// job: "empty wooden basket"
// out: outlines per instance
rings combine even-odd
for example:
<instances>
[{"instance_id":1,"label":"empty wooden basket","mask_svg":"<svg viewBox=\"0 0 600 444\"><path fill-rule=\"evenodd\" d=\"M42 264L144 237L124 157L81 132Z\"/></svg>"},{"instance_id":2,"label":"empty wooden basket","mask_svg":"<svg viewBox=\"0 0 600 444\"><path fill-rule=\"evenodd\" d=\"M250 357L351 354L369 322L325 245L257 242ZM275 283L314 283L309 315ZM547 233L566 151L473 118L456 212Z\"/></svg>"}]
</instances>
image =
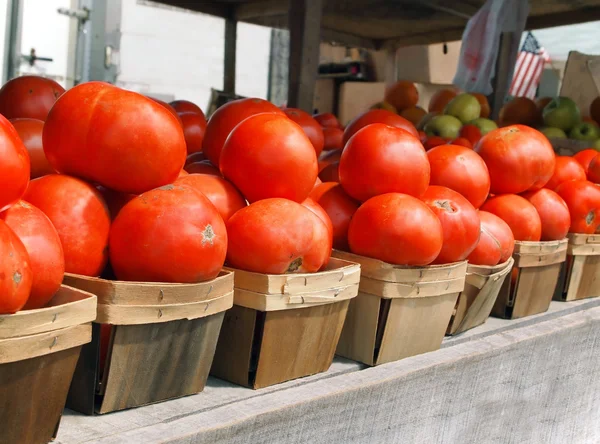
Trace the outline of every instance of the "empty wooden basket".
<instances>
[{"instance_id":1,"label":"empty wooden basket","mask_svg":"<svg viewBox=\"0 0 600 444\"><path fill-rule=\"evenodd\" d=\"M62 286L46 308L22 311L11 315L0 315L0 425L0 444L45 444L56 436L72 378L82 345L91 341L91 322L96 316L96 297L88 293L66 286Z\"/></svg>"},{"instance_id":2,"label":"empty wooden basket","mask_svg":"<svg viewBox=\"0 0 600 444\"><path fill-rule=\"evenodd\" d=\"M567 257L562 271L560 283L555 294L555 299L562 301L570 301L600 296L600 235L572 234L568 234L568 242Z\"/></svg>"},{"instance_id":3,"label":"empty wooden basket","mask_svg":"<svg viewBox=\"0 0 600 444\"><path fill-rule=\"evenodd\" d=\"M515 319L545 312L549 307L557 285L562 265L565 261L567 252L567 239L559 241L537 242L516 242L513 257L515 261L511 277L504 282L492 311L492 315L506 319Z\"/></svg>"},{"instance_id":4,"label":"empty wooden basket","mask_svg":"<svg viewBox=\"0 0 600 444\"><path fill-rule=\"evenodd\" d=\"M84 348L74 376L67 404L69 408L86 414L105 413L139 406L197 393L203 390L207 380L224 314L233 304L233 273L224 271L218 277L210 281L194 284L144 283L114 281L67 274L64 281L75 287L84 289L98 296L98 319L94 325L92 342ZM100 324L110 324L109 344L104 365L100 365L101 344Z\"/></svg>"},{"instance_id":5,"label":"empty wooden basket","mask_svg":"<svg viewBox=\"0 0 600 444\"><path fill-rule=\"evenodd\" d=\"M458 297L454 311L447 330L448 335L458 334L483 324L489 317L496 300L504 282L512 270L514 262L514 258L508 258L510 259L502 264L494 266L484 266L468 264L465 287Z\"/></svg>"},{"instance_id":6,"label":"empty wooden basket","mask_svg":"<svg viewBox=\"0 0 600 444\"><path fill-rule=\"evenodd\" d=\"M343 252L336 251L334 256L359 263L361 267L361 278L358 296L351 301L347 317L337 349L337 354L370 365L376 365L439 349L443 339L459 294L464 288L467 263L463 262L446 265L419 267L409 267L392 265L378 260Z\"/></svg>"},{"instance_id":7,"label":"empty wooden basket","mask_svg":"<svg viewBox=\"0 0 600 444\"><path fill-rule=\"evenodd\" d=\"M211 372L215 376L240 385L257 389L290 380L326 371L331 365L347 311L349 300L357 295L361 268L356 264L333 258L324 271L310 274L271 275L235 270L234 276L235 284L234 307L226 313Z\"/></svg>"}]
</instances>

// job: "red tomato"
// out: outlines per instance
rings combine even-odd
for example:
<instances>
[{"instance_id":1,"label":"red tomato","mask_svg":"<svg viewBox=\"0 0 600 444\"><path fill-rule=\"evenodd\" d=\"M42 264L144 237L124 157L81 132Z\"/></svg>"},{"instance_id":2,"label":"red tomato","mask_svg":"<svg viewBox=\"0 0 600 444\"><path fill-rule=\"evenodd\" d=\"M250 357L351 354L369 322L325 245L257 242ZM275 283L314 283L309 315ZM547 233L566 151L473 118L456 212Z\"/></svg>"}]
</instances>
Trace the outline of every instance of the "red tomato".
<instances>
[{"instance_id":1,"label":"red tomato","mask_svg":"<svg viewBox=\"0 0 600 444\"><path fill-rule=\"evenodd\" d=\"M43 150L42 137L44 122L37 119L23 118L11 119L11 123L17 132L29 154L30 164L30 178L33 179L44 175L56 173L48 161Z\"/></svg>"},{"instance_id":2,"label":"red tomato","mask_svg":"<svg viewBox=\"0 0 600 444\"><path fill-rule=\"evenodd\" d=\"M254 115L265 113L276 114L280 116L285 115L283 111L271 103L261 99L255 98L242 99L229 102L217 109L211 117L207 125L202 147L202 149L206 156L215 166L219 167L221 152L229 135L238 124L247 118Z\"/></svg>"},{"instance_id":3,"label":"red tomato","mask_svg":"<svg viewBox=\"0 0 600 444\"><path fill-rule=\"evenodd\" d=\"M540 217L535 207L527 200L521 196L510 194L506 194L490 198L480 209L492 213L499 217L507 223L513 233L515 240L520 241L534 241L536 242L541 240L542 225Z\"/></svg>"},{"instance_id":4,"label":"red tomato","mask_svg":"<svg viewBox=\"0 0 600 444\"><path fill-rule=\"evenodd\" d=\"M283 198L271 198L258 201L238 211L227 222L229 241L227 255L227 261L233 267L258 273L279 274L298 272L317 272L323 264L306 259L315 259L315 246L313 240L315 233L315 216L310 210L298 203Z\"/></svg>"},{"instance_id":5,"label":"red tomato","mask_svg":"<svg viewBox=\"0 0 600 444\"><path fill-rule=\"evenodd\" d=\"M206 157L202 151L198 151L190 154L187 156L184 168L188 165L192 163L200 162L206 160L207 160Z\"/></svg>"},{"instance_id":6,"label":"red tomato","mask_svg":"<svg viewBox=\"0 0 600 444\"><path fill-rule=\"evenodd\" d=\"M565 202L570 211L571 221L570 233L589 234L594 234L600 226L600 187L588 181L568 181L561 184L555 191Z\"/></svg>"},{"instance_id":7,"label":"red tomato","mask_svg":"<svg viewBox=\"0 0 600 444\"><path fill-rule=\"evenodd\" d=\"M471 149L472 149L472 145L470 141L468 139L461 137L459 137L449 142L449 144L461 146Z\"/></svg>"},{"instance_id":8,"label":"red tomato","mask_svg":"<svg viewBox=\"0 0 600 444\"><path fill-rule=\"evenodd\" d=\"M310 197L321 206L328 215L331 221L333 230L333 248L348 251L348 230L351 219L354 214L359 207L359 203L355 201L346 194L343 189L338 183L328 182L316 186L310 194Z\"/></svg>"},{"instance_id":9,"label":"red tomato","mask_svg":"<svg viewBox=\"0 0 600 444\"><path fill-rule=\"evenodd\" d=\"M418 132L419 136L419 140L420 140L422 144L425 144L428 138L427 134L424 131L420 130Z\"/></svg>"},{"instance_id":10,"label":"red tomato","mask_svg":"<svg viewBox=\"0 0 600 444\"><path fill-rule=\"evenodd\" d=\"M175 117L161 105L139 94L127 91L102 82L90 82L76 86L64 94L53 107L44 125L43 138L44 151L51 165L59 172L77 176L121 192L130 193L140 193L175 181L184 164L186 153L185 142L181 126Z\"/></svg>"},{"instance_id":11,"label":"red tomato","mask_svg":"<svg viewBox=\"0 0 600 444\"><path fill-rule=\"evenodd\" d=\"M322 114L317 114L313 116L316 121L324 128L341 128L340 123L335 115L331 113L320 113Z\"/></svg>"},{"instance_id":12,"label":"red tomato","mask_svg":"<svg viewBox=\"0 0 600 444\"><path fill-rule=\"evenodd\" d=\"M178 115L181 120L188 154L202 151L202 146L207 124L205 116L200 107L191 102L184 100L178 100L170 103Z\"/></svg>"},{"instance_id":13,"label":"red tomato","mask_svg":"<svg viewBox=\"0 0 600 444\"><path fill-rule=\"evenodd\" d=\"M101 186L96 186L97 190L99 191L107 205L112 221L116 217L120 210L131 200L137 196L134 194L123 193L111 190Z\"/></svg>"},{"instance_id":14,"label":"red tomato","mask_svg":"<svg viewBox=\"0 0 600 444\"><path fill-rule=\"evenodd\" d=\"M441 251L443 243L443 231L441 222L435 214L425 203L411 196L398 193L389 193L373 197L360 206L352 218L349 228L348 235L350 250L356 254L374 258L393 264L417 266L427 265L434 261Z\"/></svg>"},{"instance_id":15,"label":"red tomato","mask_svg":"<svg viewBox=\"0 0 600 444\"><path fill-rule=\"evenodd\" d=\"M32 285L30 294L24 309L34 309L44 307L59 289L64 276L65 265L63 249L58 233L49 219L43 212L27 202L19 201L4 212L0 213L0 217L14 232L22 242L28 254L32 273Z\"/></svg>"},{"instance_id":16,"label":"red tomato","mask_svg":"<svg viewBox=\"0 0 600 444\"><path fill-rule=\"evenodd\" d=\"M309 197L301 204L312 212L314 216L314 234L312 250L305 257L306 263L321 263L322 267L326 266L329 262L331 255L333 235L333 227L330 219L327 213L314 200Z\"/></svg>"},{"instance_id":17,"label":"red tomato","mask_svg":"<svg viewBox=\"0 0 600 444\"><path fill-rule=\"evenodd\" d=\"M372 124L361 129L349 140L344 149L340 160L339 173L340 182L348 194L354 198L363 201L377 195L393 192L403 193L418 197L422 196L429 184L430 176L430 168L426 153L418 139L404 130L381 124Z\"/></svg>"},{"instance_id":18,"label":"red tomato","mask_svg":"<svg viewBox=\"0 0 600 444\"><path fill-rule=\"evenodd\" d=\"M540 217L542 226L541 239L543 241L563 240L569 231L571 222L569 209L563 199L555 192L547 188L542 189L526 193L522 196L533 204L537 211Z\"/></svg>"},{"instance_id":19,"label":"red tomato","mask_svg":"<svg viewBox=\"0 0 600 444\"><path fill-rule=\"evenodd\" d=\"M323 183L319 177L317 176L315 183L313 187L313 191L314 189L314 188Z\"/></svg>"},{"instance_id":20,"label":"red tomato","mask_svg":"<svg viewBox=\"0 0 600 444\"><path fill-rule=\"evenodd\" d=\"M392 112L382 109L372 109L360 115L351 121L344 130L343 141L343 145L345 146L350 138L361 129L368 125L378 123L402 129L408 132L416 138L419 139L419 135L414 125L406 119Z\"/></svg>"},{"instance_id":21,"label":"red tomato","mask_svg":"<svg viewBox=\"0 0 600 444\"><path fill-rule=\"evenodd\" d=\"M586 173L582 165L577 160L572 157L566 156L556 156L556 160L555 169L553 175L545 187L551 190L554 190L563 182L571 180L586 180Z\"/></svg>"},{"instance_id":22,"label":"red tomato","mask_svg":"<svg viewBox=\"0 0 600 444\"><path fill-rule=\"evenodd\" d=\"M319 174L318 178L323 182L340 182L339 177L339 160L326 166Z\"/></svg>"},{"instance_id":23,"label":"red tomato","mask_svg":"<svg viewBox=\"0 0 600 444\"><path fill-rule=\"evenodd\" d=\"M343 131L338 128L323 128L324 142L324 150L339 150L343 149Z\"/></svg>"},{"instance_id":24,"label":"red tomato","mask_svg":"<svg viewBox=\"0 0 600 444\"><path fill-rule=\"evenodd\" d=\"M26 191L30 177L30 163L28 153L17 132L8 120L0 115L0 211L2 211L20 199Z\"/></svg>"},{"instance_id":25,"label":"red tomato","mask_svg":"<svg viewBox=\"0 0 600 444\"><path fill-rule=\"evenodd\" d=\"M221 155L221 173L234 184L251 203L261 199L276 197L282 197L301 203L313 188L317 175L317 157L310 141L299 126L284 116L269 113L251 116L238 125L231 133L226 142Z\"/></svg>"},{"instance_id":26,"label":"red tomato","mask_svg":"<svg viewBox=\"0 0 600 444\"><path fill-rule=\"evenodd\" d=\"M467 124L462 126L459 134L460 138L463 138L468 140L473 147L481 138L482 136L481 130L475 125L471 124Z\"/></svg>"},{"instance_id":27,"label":"red tomato","mask_svg":"<svg viewBox=\"0 0 600 444\"><path fill-rule=\"evenodd\" d=\"M424 144L424 148L428 151L438 146L448 144L448 140L438 136L433 136L428 138L427 138Z\"/></svg>"},{"instance_id":28,"label":"red tomato","mask_svg":"<svg viewBox=\"0 0 600 444\"><path fill-rule=\"evenodd\" d=\"M593 158L589 165L587 177L588 180L596 184L600 184L600 154ZM585 180L587 176L583 176L583 178L578 180Z\"/></svg>"},{"instance_id":29,"label":"red tomato","mask_svg":"<svg viewBox=\"0 0 600 444\"><path fill-rule=\"evenodd\" d=\"M188 171L182 170L179 172L178 179L189 175Z\"/></svg>"},{"instance_id":30,"label":"red tomato","mask_svg":"<svg viewBox=\"0 0 600 444\"><path fill-rule=\"evenodd\" d=\"M342 150L334 150L336 151L323 152L320 157L318 163L318 167L320 173L324 168L332 163L339 162L341 156Z\"/></svg>"},{"instance_id":31,"label":"red tomato","mask_svg":"<svg viewBox=\"0 0 600 444\"><path fill-rule=\"evenodd\" d=\"M105 202L98 190L88 183L67 175L49 175L32 180L23 199L32 204L46 214L58 232L64 250L65 266L65 272L90 276L99 276L107 262L107 250L110 225L110 215Z\"/></svg>"},{"instance_id":32,"label":"red tomato","mask_svg":"<svg viewBox=\"0 0 600 444\"><path fill-rule=\"evenodd\" d=\"M218 168L213 165L207 160L203 160L205 161L196 162L189 164L185 166L185 170L190 174L204 174L216 176L221 177L221 173Z\"/></svg>"},{"instance_id":33,"label":"red tomato","mask_svg":"<svg viewBox=\"0 0 600 444\"><path fill-rule=\"evenodd\" d=\"M0 113L8 119L21 118L31 118L45 121L48 113L56 101L65 91L63 87L53 80L38 76L21 76L8 81L0 90Z\"/></svg>"},{"instance_id":34,"label":"red tomato","mask_svg":"<svg viewBox=\"0 0 600 444\"><path fill-rule=\"evenodd\" d=\"M179 122L182 127L183 127L183 123L181 118L175 109L168 103L156 98L150 97L148 95L148 99L149 98L162 106L174 116Z\"/></svg>"},{"instance_id":35,"label":"red tomato","mask_svg":"<svg viewBox=\"0 0 600 444\"><path fill-rule=\"evenodd\" d=\"M576 161L580 163L584 170L587 176L588 172L589 166L593 158L597 156L600 152L596 150L591 148L590 149L586 149L575 154L573 157Z\"/></svg>"},{"instance_id":36,"label":"red tomato","mask_svg":"<svg viewBox=\"0 0 600 444\"><path fill-rule=\"evenodd\" d=\"M490 131L477 144L474 149L484 160L488 168L491 180L491 194L519 193L529 190L541 189L550 179L554 173L555 161L555 155L552 147L546 136L534 129L523 125L513 125Z\"/></svg>"},{"instance_id":37,"label":"red tomato","mask_svg":"<svg viewBox=\"0 0 600 444\"><path fill-rule=\"evenodd\" d=\"M217 210L203 194L189 187L174 185L167 185L142 194L125 205L116 218L110 232L110 258L113 269L118 279L128 281L193 283L213 279L218 275L224 263L227 249L227 233L225 225Z\"/></svg>"},{"instance_id":38,"label":"red tomato","mask_svg":"<svg viewBox=\"0 0 600 444\"><path fill-rule=\"evenodd\" d=\"M309 139L315 150L317 157L323 151L324 145L324 134L323 130L317 121L309 114L302 110L293 108L286 108L284 111L289 118L301 126L306 135Z\"/></svg>"},{"instance_id":39,"label":"red tomato","mask_svg":"<svg viewBox=\"0 0 600 444\"><path fill-rule=\"evenodd\" d=\"M0 248L2 252L0 255L0 314L12 314L22 309L26 303L29 296L33 280L33 275L27 251L25 247L18 237L8 226L5 222L0 221Z\"/></svg>"},{"instance_id":40,"label":"red tomato","mask_svg":"<svg viewBox=\"0 0 600 444\"><path fill-rule=\"evenodd\" d=\"M480 234L480 222L476 210L470 202L457 192L443 186L430 186L421 199L430 207L440 220L443 231L443 245L441 251L434 262L438 264L452 263L465 260L477 245Z\"/></svg>"},{"instance_id":41,"label":"red tomato","mask_svg":"<svg viewBox=\"0 0 600 444\"><path fill-rule=\"evenodd\" d=\"M506 262L513 255L515 241L514 236L508 224L494 214L484 211L478 211L481 226L480 241L468 258L469 262L476 265L487 265L491 266Z\"/></svg>"},{"instance_id":42,"label":"red tomato","mask_svg":"<svg viewBox=\"0 0 600 444\"><path fill-rule=\"evenodd\" d=\"M188 186L204 194L215 207L225 222L236 212L240 209L246 206L246 202L241 194L230 182L223 178L205 174L191 174L187 176L179 179L174 184L182 186Z\"/></svg>"},{"instance_id":43,"label":"red tomato","mask_svg":"<svg viewBox=\"0 0 600 444\"><path fill-rule=\"evenodd\" d=\"M472 150L465 147L453 145L441 145L428 151L427 154L431 169L431 177L430 181L431 185L438 185L447 187L463 195L475 208L479 208L485 201L489 195L490 185L490 179L487 167L482 158Z\"/></svg>"}]
</instances>

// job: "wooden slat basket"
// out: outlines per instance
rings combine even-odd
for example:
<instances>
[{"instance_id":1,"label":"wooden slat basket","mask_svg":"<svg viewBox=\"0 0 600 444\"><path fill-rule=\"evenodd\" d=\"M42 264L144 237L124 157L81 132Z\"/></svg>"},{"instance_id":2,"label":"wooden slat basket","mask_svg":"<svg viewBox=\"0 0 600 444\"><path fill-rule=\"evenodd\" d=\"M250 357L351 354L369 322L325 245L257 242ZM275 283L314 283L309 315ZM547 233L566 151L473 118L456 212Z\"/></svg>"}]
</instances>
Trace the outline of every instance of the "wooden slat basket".
<instances>
[{"instance_id":1,"label":"wooden slat basket","mask_svg":"<svg viewBox=\"0 0 600 444\"><path fill-rule=\"evenodd\" d=\"M583 234L568 234L568 242L567 257L561 274L561 278L554 299L561 301L570 301L600 296L600 234L589 235Z\"/></svg>"},{"instance_id":2,"label":"wooden slat basket","mask_svg":"<svg viewBox=\"0 0 600 444\"><path fill-rule=\"evenodd\" d=\"M403 358L439 349L455 306L458 295L464 290L467 262L445 265L421 267L409 267L392 265L378 260L336 250L334 256L361 264L361 276L358 296L351 301L347 317L337 349L338 355L370 365L376 365L399 360Z\"/></svg>"},{"instance_id":3,"label":"wooden slat basket","mask_svg":"<svg viewBox=\"0 0 600 444\"><path fill-rule=\"evenodd\" d=\"M350 300L357 295L360 275L360 265L332 258L324 271L310 274L271 275L234 270L235 288L234 307L226 313L211 372L214 376L244 386L256 389L326 371L331 365Z\"/></svg>"},{"instance_id":4,"label":"wooden slat basket","mask_svg":"<svg viewBox=\"0 0 600 444\"><path fill-rule=\"evenodd\" d=\"M501 264L494 266L483 266L468 264L465 287L458 297L456 305L446 333L448 335L453 335L458 334L483 324L489 317L498 295L507 276L511 273L514 262L514 258L509 258L509 260Z\"/></svg>"},{"instance_id":5,"label":"wooden slat basket","mask_svg":"<svg viewBox=\"0 0 600 444\"><path fill-rule=\"evenodd\" d=\"M515 319L542 313L547 311L556 289L562 265L565 261L567 253L567 239L558 241L536 242L516 242L513 257L515 261L510 279L505 280L492 311L492 315L506 319Z\"/></svg>"},{"instance_id":6,"label":"wooden slat basket","mask_svg":"<svg viewBox=\"0 0 600 444\"><path fill-rule=\"evenodd\" d=\"M0 315L0 425L0 444L45 444L56 436L70 384L80 353L82 345L91 342L91 323L96 317L96 297L91 294L63 285L45 308L21 311L11 315Z\"/></svg>"},{"instance_id":7,"label":"wooden slat basket","mask_svg":"<svg viewBox=\"0 0 600 444\"><path fill-rule=\"evenodd\" d=\"M65 275L65 283L98 295L98 319L93 325L92 342L84 348L76 369L66 407L86 414L105 413L145 405L201 392L206 384L224 314L233 305L233 274L223 270L218 277L210 281L194 284L148 283L113 281L76 275ZM105 328L109 325L106 336L101 339L101 325Z\"/></svg>"}]
</instances>

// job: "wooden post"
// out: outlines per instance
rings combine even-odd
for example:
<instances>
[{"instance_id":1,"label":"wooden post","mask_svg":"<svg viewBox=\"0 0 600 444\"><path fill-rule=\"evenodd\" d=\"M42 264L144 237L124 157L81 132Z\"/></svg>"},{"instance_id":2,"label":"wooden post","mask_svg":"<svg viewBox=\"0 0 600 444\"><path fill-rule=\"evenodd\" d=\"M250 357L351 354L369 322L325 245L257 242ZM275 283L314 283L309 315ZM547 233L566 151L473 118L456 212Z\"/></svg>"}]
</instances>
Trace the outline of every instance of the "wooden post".
<instances>
[{"instance_id":1,"label":"wooden post","mask_svg":"<svg viewBox=\"0 0 600 444\"><path fill-rule=\"evenodd\" d=\"M394 46L385 49L386 54L385 73L385 81L387 87L392 84L398 80L397 63L397 48Z\"/></svg>"},{"instance_id":2,"label":"wooden post","mask_svg":"<svg viewBox=\"0 0 600 444\"><path fill-rule=\"evenodd\" d=\"M513 75L521 34L512 32L505 32L501 34L499 49L496 62L496 69L495 76L492 82L493 92L490 98L490 105L492 109L492 114L490 118L497 119L509 90Z\"/></svg>"},{"instance_id":3,"label":"wooden post","mask_svg":"<svg viewBox=\"0 0 600 444\"><path fill-rule=\"evenodd\" d=\"M322 0L295 0L290 3L289 11L290 47L289 74L288 106L302 109L312 114L315 84L318 72L321 18L322 14Z\"/></svg>"},{"instance_id":4,"label":"wooden post","mask_svg":"<svg viewBox=\"0 0 600 444\"><path fill-rule=\"evenodd\" d=\"M236 57L237 35L237 21L228 17L225 21L225 38L224 61L224 76L223 89L226 94L235 94L236 70Z\"/></svg>"}]
</instances>

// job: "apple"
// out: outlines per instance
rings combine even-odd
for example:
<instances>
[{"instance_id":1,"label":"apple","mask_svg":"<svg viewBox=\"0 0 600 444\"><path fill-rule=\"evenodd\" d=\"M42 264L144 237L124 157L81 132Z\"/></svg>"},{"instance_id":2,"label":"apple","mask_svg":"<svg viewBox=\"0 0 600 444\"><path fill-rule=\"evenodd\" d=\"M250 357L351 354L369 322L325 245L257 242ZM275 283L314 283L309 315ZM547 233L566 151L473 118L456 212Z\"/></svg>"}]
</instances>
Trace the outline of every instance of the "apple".
<instances>
[{"instance_id":1,"label":"apple","mask_svg":"<svg viewBox=\"0 0 600 444\"><path fill-rule=\"evenodd\" d=\"M557 97L547 104L543 111L543 115L544 125L548 127L553 127L561 129L566 132L570 130L581 121L581 117L580 112L576 104L572 99L565 97Z\"/></svg>"},{"instance_id":2,"label":"apple","mask_svg":"<svg viewBox=\"0 0 600 444\"><path fill-rule=\"evenodd\" d=\"M550 139L551 138L559 138L563 139L568 138L566 134L563 130L559 128L550 127L547 127L540 129L540 132Z\"/></svg>"},{"instance_id":3,"label":"apple","mask_svg":"<svg viewBox=\"0 0 600 444\"><path fill-rule=\"evenodd\" d=\"M589 141L598 139L600 136L600 131L598 127L594 124L587 122L581 122L573 127L569 133L569 137L573 139Z\"/></svg>"},{"instance_id":4,"label":"apple","mask_svg":"<svg viewBox=\"0 0 600 444\"><path fill-rule=\"evenodd\" d=\"M444 114L453 116L459 119L463 124L479 118L481 111L481 106L477 98L470 94L466 93L462 93L453 98L446 106L444 110Z\"/></svg>"},{"instance_id":5,"label":"apple","mask_svg":"<svg viewBox=\"0 0 600 444\"><path fill-rule=\"evenodd\" d=\"M497 124L492 120L491 119L483 118L477 118L467 123L477 126L480 130L482 135L484 135L488 133L493 130L498 128Z\"/></svg>"},{"instance_id":6,"label":"apple","mask_svg":"<svg viewBox=\"0 0 600 444\"><path fill-rule=\"evenodd\" d=\"M417 130L423 130L423 129L428 122L436 116L440 114L435 112L431 112L422 117L422 118L417 125Z\"/></svg>"},{"instance_id":7,"label":"apple","mask_svg":"<svg viewBox=\"0 0 600 444\"><path fill-rule=\"evenodd\" d=\"M424 130L428 136L438 136L447 139L454 139L458 137L460 130L462 126L462 122L456 117L449 115L439 115L434 117L425 125Z\"/></svg>"}]
</instances>

